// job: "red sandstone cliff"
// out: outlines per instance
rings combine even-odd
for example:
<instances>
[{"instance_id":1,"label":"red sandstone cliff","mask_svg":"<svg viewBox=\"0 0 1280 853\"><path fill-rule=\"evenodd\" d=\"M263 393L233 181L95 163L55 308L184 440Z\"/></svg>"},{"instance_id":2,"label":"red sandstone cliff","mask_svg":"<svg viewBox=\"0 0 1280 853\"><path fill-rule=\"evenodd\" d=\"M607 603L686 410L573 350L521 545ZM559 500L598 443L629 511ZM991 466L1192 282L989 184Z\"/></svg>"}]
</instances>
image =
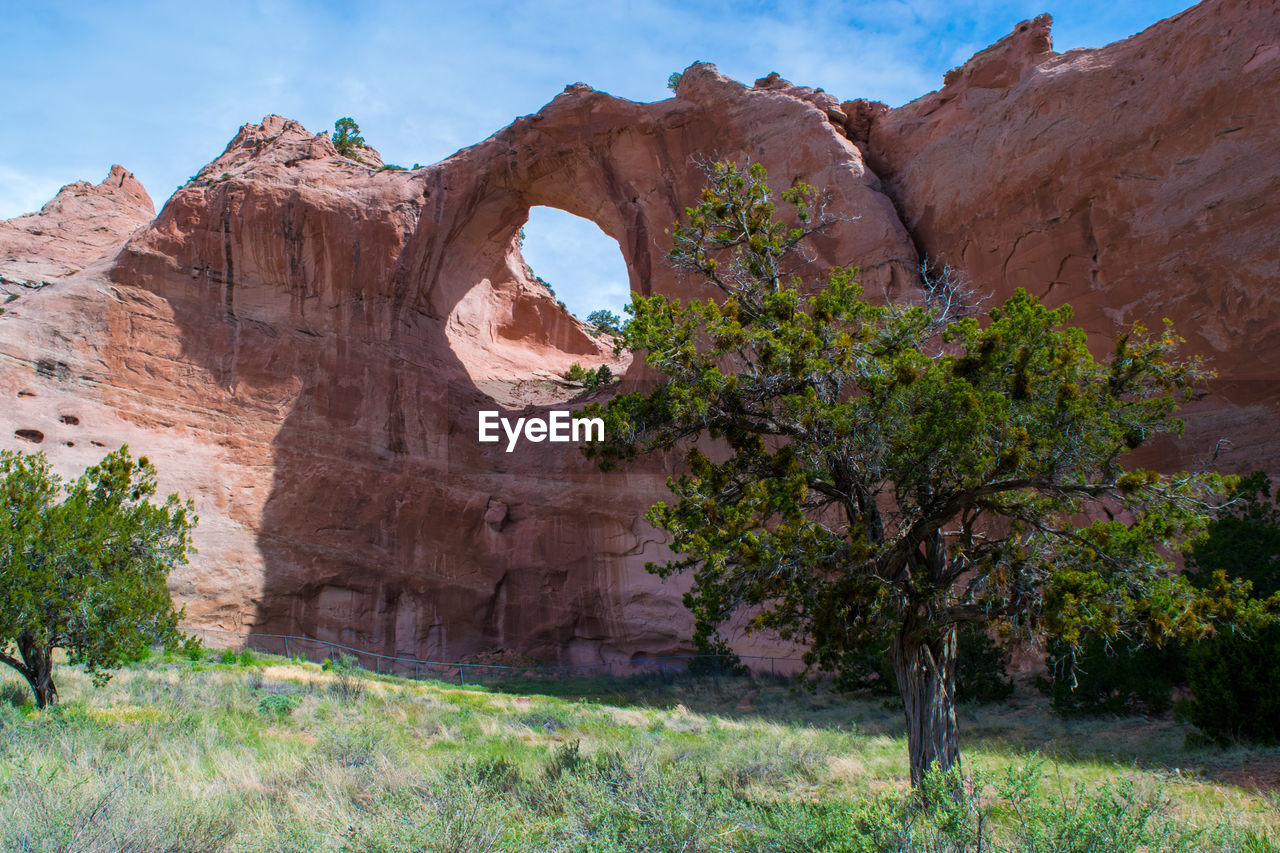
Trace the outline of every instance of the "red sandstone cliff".
<instances>
[{"instance_id":1,"label":"red sandstone cliff","mask_svg":"<svg viewBox=\"0 0 1280 853\"><path fill-rule=\"evenodd\" d=\"M1217 464L1232 470L1280 469L1280 222L1280 7L1268 0L1223 0L1201 4L1120 42L1095 50L1052 51L1048 16L1029 21L949 75L943 89L871 119L869 160L888 185L921 252L962 269L977 287L1002 299L1021 285L1053 305L1072 304L1077 322L1100 339L1138 322L1153 328L1168 316L1193 353L1204 355L1218 374L1207 399L1187 412L1187 439L1156 448L1165 465L1205 464L1218 438L1227 439Z\"/></svg>"},{"instance_id":2,"label":"red sandstone cliff","mask_svg":"<svg viewBox=\"0 0 1280 853\"><path fill-rule=\"evenodd\" d=\"M338 156L328 137L276 116L248 126L150 221L149 201L135 182L88 189L82 215L65 202L0 226L0 257L42 259L50 286L24 289L0 321L0 444L47 450L64 470L80 468L122 440L156 460L168 486L195 496L201 512L200 556L174 580L195 624L320 635L386 651L452 660L497 645L556 661L609 659L680 649L691 632L676 582L661 583L642 568L665 551L640 516L664 491L661 459L623 473L599 474L564 446L524 444L513 453L475 441L478 409L539 406L570 393L553 378L573 361L627 368L528 278L516 238L531 206L548 204L591 219L619 242L636 291L704 295L665 266L666 230L702 187L694 158L761 161L777 184L801 180L831 190L833 211L851 218L816 241L815 267L857 263L873 296L909 295L921 253L959 266L979 290L1004 295L1017 285L1076 306L1078 322L1101 336L1135 320L1171 315L1195 351L1211 355L1225 378L1202 403L1180 448L1164 448L1166 464L1202 458L1220 436L1237 438L1227 463L1238 469L1277 464L1277 267L1280 16L1266 3L1209 2L1115 46L1052 54L1047 19L1036 19L954 72L941 90L894 111L766 77L748 88L697 64L684 73L675 99L637 105L579 85L485 141L417 172L380 171Z\"/></svg>"}]
</instances>

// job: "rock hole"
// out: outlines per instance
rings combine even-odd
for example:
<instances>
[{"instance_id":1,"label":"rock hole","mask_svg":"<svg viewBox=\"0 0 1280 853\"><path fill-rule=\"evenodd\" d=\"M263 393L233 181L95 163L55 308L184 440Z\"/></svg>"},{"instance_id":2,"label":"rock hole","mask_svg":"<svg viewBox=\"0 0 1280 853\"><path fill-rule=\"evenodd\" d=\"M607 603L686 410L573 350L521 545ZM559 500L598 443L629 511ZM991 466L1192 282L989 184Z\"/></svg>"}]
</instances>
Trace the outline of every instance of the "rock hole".
<instances>
[{"instance_id":1,"label":"rock hole","mask_svg":"<svg viewBox=\"0 0 1280 853\"><path fill-rule=\"evenodd\" d=\"M92 441L91 439L90 444L95 447L105 447L105 445L97 441Z\"/></svg>"},{"instance_id":2,"label":"rock hole","mask_svg":"<svg viewBox=\"0 0 1280 853\"><path fill-rule=\"evenodd\" d=\"M63 415L59 417L59 421L64 424L72 426L76 426L79 425L80 421L78 417L73 415Z\"/></svg>"},{"instance_id":3,"label":"rock hole","mask_svg":"<svg viewBox=\"0 0 1280 853\"><path fill-rule=\"evenodd\" d=\"M567 379L575 365L588 372L606 364L614 376L622 376L631 363L631 353L614 353L612 339L585 320L594 311L605 310L621 320L630 296L630 276L620 245L592 221L548 207L530 208L512 205L496 217L497 224L484 229L483 246L467 272L474 283L453 305L445 330L451 346L479 390L503 406L516 408L560 404L584 394L582 382Z\"/></svg>"},{"instance_id":4,"label":"rock hole","mask_svg":"<svg viewBox=\"0 0 1280 853\"><path fill-rule=\"evenodd\" d=\"M39 443L43 442L45 436L41 431L33 429L20 429L15 431L14 435L21 440L28 441L34 443Z\"/></svg>"},{"instance_id":5,"label":"rock hole","mask_svg":"<svg viewBox=\"0 0 1280 853\"><path fill-rule=\"evenodd\" d=\"M592 221L554 208L536 206L529 211L527 222L521 231L521 254L534 273L551 287L555 295L576 316L584 320L593 310L607 310L619 315L630 301L630 277L618 243L607 235Z\"/></svg>"},{"instance_id":6,"label":"rock hole","mask_svg":"<svg viewBox=\"0 0 1280 853\"><path fill-rule=\"evenodd\" d=\"M66 447L74 447L75 443L72 441L66 441L62 443Z\"/></svg>"},{"instance_id":7,"label":"rock hole","mask_svg":"<svg viewBox=\"0 0 1280 853\"><path fill-rule=\"evenodd\" d=\"M21 390L17 392L17 396L21 398L24 397L36 397L35 393L27 390Z\"/></svg>"}]
</instances>

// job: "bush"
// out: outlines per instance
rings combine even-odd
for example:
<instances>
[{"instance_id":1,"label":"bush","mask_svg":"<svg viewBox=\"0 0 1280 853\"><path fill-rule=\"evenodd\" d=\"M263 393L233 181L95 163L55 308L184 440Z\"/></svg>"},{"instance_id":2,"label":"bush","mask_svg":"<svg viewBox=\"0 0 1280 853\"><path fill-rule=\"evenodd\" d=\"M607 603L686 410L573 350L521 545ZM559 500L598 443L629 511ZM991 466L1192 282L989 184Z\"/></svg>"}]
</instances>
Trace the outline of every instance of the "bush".
<instances>
[{"instance_id":1,"label":"bush","mask_svg":"<svg viewBox=\"0 0 1280 853\"><path fill-rule=\"evenodd\" d=\"M1188 652L1187 679L1193 695L1184 708L1188 720L1216 743L1224 744L1238 739L1270 743L1280 742L1280 625L1274 623L1245 634L1237 633L1224 634L1197 644Z\"/></svg>"},{"instance_id":2,"label":"bush","mask_svg":"<svg viewBox=\"0 0 1280 853\"><path fill-rule=\"evenodd\" d=\"M592 369L586 369L580 364L575 362L563 375L565 379L582 384L585 391L589 392L608 385L614 381L614 377L608 365L602 365L598 368Z\"/></svg>"},{"instance_id":3,"label":"bush","mask_svg":"<svg viewBox=\"0 0 1280 853\"><path fill-rule=\"evenodd\" d=\"M1185 669L1185 652L1179 647L1172 646L1161 649L1120 638L1107 641L1097 637L1088 637L1074 650L1066 643L1052 640L1048 646L1050 670L1046 678L1037 679L1037 686L1050 698L1052 711L1062 717L1161 715L1170 709L1172 702L1172 688L1183 681Z\"/></svg>"},{"instance_id":4,"label":"bush","mask_svg":"<svg viewBox=\"0 0 1280 853\"><path fill-rule=\"evenodd\" d=\"M270 694L259 699L258 710L265 715L280 718L289 716L299 705L299 697L283 694Z\"/></svg>"},{"instance_id":5,"label":"bush","mask_svg":"<svg viewBox=\"0 0 1280 853\"><path fill-rule=\"evenodd\" d=\"M1186 717L1210 739L1221 744L1234 740L1280 742L1280 625L1273 624L1236 633L1226 633L1194 645L1188 653L1187 680L1194 697L1185 706ZM1233 491L1234 500L1223 508L1209 525L1204 536L1187 554L1188 576L1194 584L1208 589L1223 576L1250 581L1255 597L1263 598L1280 593L1280 511L1269 480L1261 471L1242 479Z\"/></svg>"},{"instance_id":6,"label":"bush","mask_svg":"<svg viewBox=\"0 0 1280 853\"><path fill-rule=\"evenodd\" d=\"M958 703L1001 704L1008 700L1014 689L1012 681L1006 676L1011 656L1007 647L993 640L981 626L966 625L958 631L956 690Z\"/></svg>"},{"instance_id":7,"label":"bush","mask_svg":"<svg viewBox=\"0 0 1280 853\"><path fill-rule=\"evenodd\" d=\"M965 625L958 630L957 651L956 698L958 703L999 704L1008 700L1014 688L1007 671L1010 660L1010 651L992 639L981 626ZM891 661L887 652L863 652L847 656L840 669L836 684L840 689L872 696L898 697L898 689Z\"/></svg>"},{"instance_id":8,"label":"bush","mask_svg":"<svg viewBox=\"0 0 1280 853\"><path fill-rule=\"evenodd\" d=\"M16 708L23 708L30 702L31 695L28 689L18 682L6 681L0 685L0 703L8 704Z\"/></svg>"},{"instance_id":9,"label":"bush","mask_svg":"<svg viewBox=\"0 0 1280 853\"><path fill-rule=\"evenodd\" d=\"M345 703L350 704L356 704L363 698L365 687L361 674L361 670L355 657L348 655L338 655L335 660L326 660L322 668L334 672L335 678L330 686L330 690L333 695Z\"/></svg>"},{"instance_id":10,"label":"bush","mask_svg":"<svg viewBox=\"0 0 1280 853\"><path fill-rule=\"evenodd\" d=\"M1206 536L1188 551L1186 559L1189 577L1196 585L1207 588L1212 585L1214 571L1225 571L1228 577L1251 581L1253 596L1266 598L1280 591L1280 510L1272 496L1271 483L1264 473L1260 471L1242 479L1233 491L1233 502L1224 507L1206 529Z\"/></svg>"}]
</instances>

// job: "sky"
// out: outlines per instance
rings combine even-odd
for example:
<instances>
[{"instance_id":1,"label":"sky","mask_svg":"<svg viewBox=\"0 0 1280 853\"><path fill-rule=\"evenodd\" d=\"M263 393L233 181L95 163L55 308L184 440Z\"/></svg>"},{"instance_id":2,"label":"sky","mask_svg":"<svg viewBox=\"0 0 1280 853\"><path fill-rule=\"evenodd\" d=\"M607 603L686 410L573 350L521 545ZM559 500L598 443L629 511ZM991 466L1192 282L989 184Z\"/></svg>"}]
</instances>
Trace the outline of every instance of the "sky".
<instances>
[{"instance_id":1,"label":"sky","mask_svg":"<svg viewBox=\"0 0 1280 853\"><path fill-rule=\"evenodd\" d=\"M870 0L843 2L700 2L696 0L620 0L616 2L393 2L389 0L223 0L217 4L173 2L40 2L0 0L0 54L6 58L0 100L6 126L0 137L0 219L36 210L68 182L103 179L113 162L134 171L160 207L179 184L219 154L241 125L274 113L298 120L316 133L344 115L356 118L366 139L391 164L433 163L492 134L519 116L535 112L569 84L580 81L632 101L668 98L667 78L697 60L714 62L722 73L748 83L773 71L798 84L824 88L840 99L871 98L898 106L939 87L943 73L1041 12L1054 14L1054 49L1097 47L1129 36L1191 5L1187 0ZM626 274L618 247L592 225L560 211L532 210L524 251L531 265L579 316L602 306L618 312L627 299Z\"/></svg>"}]
</instances>

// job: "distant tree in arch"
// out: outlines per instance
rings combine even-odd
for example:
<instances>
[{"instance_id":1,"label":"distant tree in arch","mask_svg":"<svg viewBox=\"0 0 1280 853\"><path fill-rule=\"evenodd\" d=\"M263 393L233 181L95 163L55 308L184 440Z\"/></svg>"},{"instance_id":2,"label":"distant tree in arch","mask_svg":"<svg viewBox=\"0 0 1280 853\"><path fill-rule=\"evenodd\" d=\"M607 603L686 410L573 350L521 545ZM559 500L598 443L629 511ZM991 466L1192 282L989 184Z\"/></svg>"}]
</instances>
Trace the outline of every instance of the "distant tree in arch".
<instances>
[{"instance_id":1,"label":"distant tree in arch","mask_svg":"<svg viewBox=\"0 0 1280 853\"><path fill-rule=\"evenodd\" d=\"M589 313L586 318L587 323L597 334L602 333L613 335L621 334L622 328L622 318L616 313L606 309L599 309Z\"/></svg>"}]
</instances>

